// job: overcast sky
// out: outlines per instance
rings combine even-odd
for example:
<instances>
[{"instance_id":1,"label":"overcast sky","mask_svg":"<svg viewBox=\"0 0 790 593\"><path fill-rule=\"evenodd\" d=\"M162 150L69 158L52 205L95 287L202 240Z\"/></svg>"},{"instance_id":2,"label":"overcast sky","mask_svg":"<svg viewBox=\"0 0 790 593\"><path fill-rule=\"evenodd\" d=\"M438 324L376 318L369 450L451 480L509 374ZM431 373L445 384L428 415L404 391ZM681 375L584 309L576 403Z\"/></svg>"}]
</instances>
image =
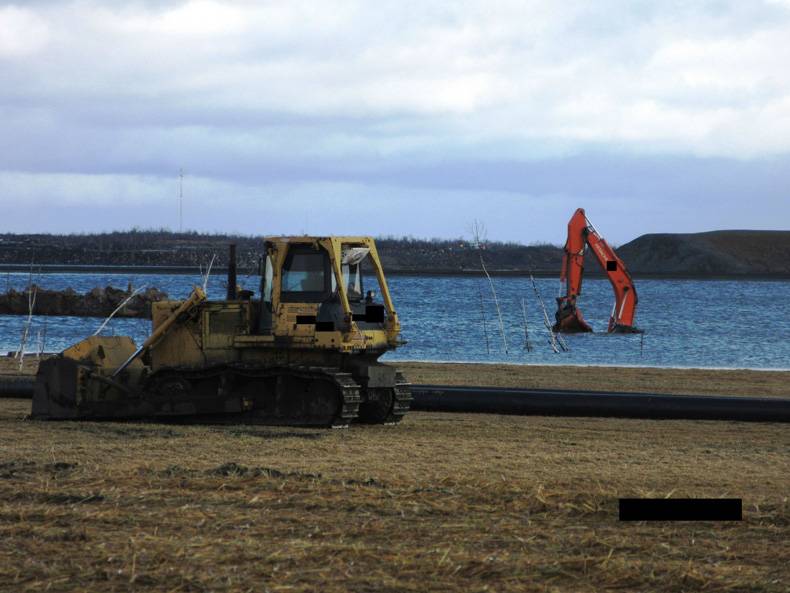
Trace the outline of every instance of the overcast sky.
<instances>
[{"instance_id":1,"label":"overcast sky","mask_svg":"<svg viewBox=\"0 0 790 593\"><path fill-rule=\"evenodd\" d=\"M473 219L484 221L491 239L563 243L566 222L576 207L583 207L604 236L618 244L648 232L690 232L726 228L790 229L790 1L736 1L412 1L140 2L28 1L0 5L0 232L70 232L178 226L179 168L184 167L184 228L259 234L285 233L464 236Z\"/></svg>"}]
</instances>

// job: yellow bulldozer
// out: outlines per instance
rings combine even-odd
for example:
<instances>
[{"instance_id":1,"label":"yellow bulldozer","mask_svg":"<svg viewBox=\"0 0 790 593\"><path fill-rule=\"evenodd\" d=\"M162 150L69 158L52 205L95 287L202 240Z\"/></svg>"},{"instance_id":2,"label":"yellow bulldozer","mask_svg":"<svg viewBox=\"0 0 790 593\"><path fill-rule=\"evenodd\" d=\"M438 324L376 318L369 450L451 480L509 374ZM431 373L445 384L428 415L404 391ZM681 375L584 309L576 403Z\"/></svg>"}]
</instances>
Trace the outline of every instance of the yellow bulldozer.
<instances>
[{"instance_id":1,"label":"yellow bulldozer","mask_svg":"<svg viewBox=\"0 0 790 593\"><path fill-rule=\"evenodd\" d=\"M264 241L259 295L236 288L235 246L228 267L228 290L225 300L208 300L203 290L197 286L186 301L165 301L152 304L152 335L138 348L130 337L93 336L42 362L36 380L31 417L41 419L213 419L287 425L346 426L353 422L397 423L408 410L411 402L410 386L398 370L379 361L380 356L402 344L399 324L373 238L363 237L305 237L272 237ZM363 270L372 268L379 291L365 287Z\"/></svg>"}]
</instances>

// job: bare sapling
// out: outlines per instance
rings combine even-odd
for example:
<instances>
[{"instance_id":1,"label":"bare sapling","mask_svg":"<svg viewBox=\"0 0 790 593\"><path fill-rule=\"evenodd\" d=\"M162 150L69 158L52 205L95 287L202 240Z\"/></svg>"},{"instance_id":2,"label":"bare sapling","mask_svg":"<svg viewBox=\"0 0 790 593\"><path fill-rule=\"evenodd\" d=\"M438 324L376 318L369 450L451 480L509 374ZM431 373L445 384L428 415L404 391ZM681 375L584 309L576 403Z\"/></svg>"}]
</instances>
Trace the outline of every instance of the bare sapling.
<instances>
[{"instance_id":1,"label":"bare sapling","mask_svg":"<svg viewBox=\"0 0 790 593\"><path fill-rule=\"evenodd\" d=\"M525 348L527 352L531 352L532 348L529 337L528 324L526 306L526 299L522 297L522 312L524 328L525 336Z\"/></svg>"},{"instance_id":2,"label":"bare sapling","mask_svg":"<svg viewBox=\"0 0 790 593\"><path fill-rule=\"evenodd\" d=\"M118 305L114 311L110 314L93 334L95 336L99 335L100 333L106 326L115 315L121 310L136 296L145 290L145 285L135 290L125 299Z\"/></svg>"},{"instance_id":3,"label":"bare sapling","mask_svg":"<svg viewBox=\"0 0 790 593\"><path fill-rule=\"evenodd\" d=\"M530 279L537 299L542 309L544 324L549 335L549 342L554 352L559 353L561 347L563 351L568 351L568 348L559 334L555 334L549 319L546 307L533 276L534 275L530 274Z\"/></svg>"},{"instance_id":4,"label":"bare sapling","mask_svg":"<svg viewBox=\"0 0 790 593\"><path fill-rule=\"evenodd\" d=\"M541 297L541 305L543 306L544 316L549 327L552 332L555 336L555 338L560 347L564 351L569 351L569 346L560 332L554 332L552 327L548 320L548 317L545 306ZM536 286L534 279L531 274L533 286Z\"/></svg>"},{"instance_id":5,"label":"bare sapling","mask_svg":"<svg viewBox=\"0 0 790 593\"><path fill-rule=\"evenodd\" d=\"M487 355L490 355L490 346L488 334L487 329L487 322L485 312L484 302L482 289L478 283L478 289L480 301L481 313L482 324L485 340L486 349Z\"/></svg>"},{"instance_id":6,"label":"bare sapling","mask_svg":"<svg viewBox=\"0 0 790 593\"><path fill-rule=\"evenodd\" d=\"M560 346L563 351L569 351L569 347L563 336L560 332L556 332L556 338Z\"/></svg>"},{"instance_id":7,"label":"bare sapling","mask_svg":"<svg viewBox=\"0 0 790 593\"><path fill-rule=\"evenodd\" d=\"M206 270L205 274L203 274L202 269L202 265L201 263L202 286L203 292L207 294L208 283L211 271L211 269L216 258L216 253L213 253L210 261Z\"/></svg>"},{"instance_id":8,"label":"bare sapling","mask_svg":"<svg viewBox=\"0 0 790 593\"><path fill-rule=\"evenodd\" d=\"M41 340L39 345L39 349L38 356L40 357L44 353L46 345L47 331L47 318L44 319L43 329L41 333Z\"/></svg>"},{"instance_id":9,"label":"bare sapling","mask_svg":"<svg viewBox=\"0 0 790 593\"><path fill-rule=\"evenodd\" d=\"M485 227L479 220L474 220L472 227L473 244L477 250L482 270L489 283L498 317L499 328L505 353L508 354L509 352L508 344L500 307L496 291L491 277L486 268L482 252L485 243L486 231Z\"/></svg>"},{"instance_id":10,"label":"bare sapling","mask_svg":"<svg viewBox=\"0 0 790 593\"><path fill-rule=\"evenodd\" d=\"M37 292L37 285L33 283L32 263L31 265L27 290L28 294L28 315L23 327L22 335L19 349L16 354L19 361L19 371L21 372L23 368L25 351L30 334L30 329L32 325L33 312L35 307Z\"/></svg>"}]
</instances>

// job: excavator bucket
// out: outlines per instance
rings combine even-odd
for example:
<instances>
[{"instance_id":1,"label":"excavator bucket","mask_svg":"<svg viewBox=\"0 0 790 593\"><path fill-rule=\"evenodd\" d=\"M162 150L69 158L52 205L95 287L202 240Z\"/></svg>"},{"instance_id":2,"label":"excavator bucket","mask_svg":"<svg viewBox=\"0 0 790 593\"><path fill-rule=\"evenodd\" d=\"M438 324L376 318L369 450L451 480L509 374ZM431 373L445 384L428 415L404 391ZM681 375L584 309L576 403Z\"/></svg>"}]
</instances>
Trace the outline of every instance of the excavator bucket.
<instances>
[{"instance_id":1,"label":"excavator bucket","mask_svg":"<svg viewBox=\"0 0 790 593\"><path fill-rule=\"evenodd\" d=\"M569 333L578 333L593 332L592 328L584 319L580 310L574 306L568 305L563 306L562 298L558 298L558 310L556 316L556 322L552 329L556 332Z\"/></svg>"}]
</instances>

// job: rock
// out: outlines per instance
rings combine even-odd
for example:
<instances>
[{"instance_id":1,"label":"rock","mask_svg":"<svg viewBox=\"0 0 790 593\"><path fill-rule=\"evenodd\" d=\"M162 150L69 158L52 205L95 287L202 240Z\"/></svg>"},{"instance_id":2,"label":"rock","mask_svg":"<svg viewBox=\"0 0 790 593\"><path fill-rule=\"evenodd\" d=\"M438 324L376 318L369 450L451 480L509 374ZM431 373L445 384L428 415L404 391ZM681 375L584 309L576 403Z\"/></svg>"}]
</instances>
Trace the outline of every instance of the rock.
<instances>
[{"instance_id":1,"label":"rock","mask_svg":"<svg viewBox=\"0 0 790 593\"><path fill-rule=\"evenodd\" d=\"M129 297L130 292L109 286L102 288L95 288L83 295L79 294L70 287L60 291L52 291L32 286L36 293L36 298L33 314L38 315L92 317L107 317ZM140 294L136 295L116 313L116 317L143 318L151 318L151 303L168 299L167 293L154 288L150 288ZM28 291L18 291L11 289L6 294L0 294L0 314L28 315Z\"/></svg>"}]
</instances>

